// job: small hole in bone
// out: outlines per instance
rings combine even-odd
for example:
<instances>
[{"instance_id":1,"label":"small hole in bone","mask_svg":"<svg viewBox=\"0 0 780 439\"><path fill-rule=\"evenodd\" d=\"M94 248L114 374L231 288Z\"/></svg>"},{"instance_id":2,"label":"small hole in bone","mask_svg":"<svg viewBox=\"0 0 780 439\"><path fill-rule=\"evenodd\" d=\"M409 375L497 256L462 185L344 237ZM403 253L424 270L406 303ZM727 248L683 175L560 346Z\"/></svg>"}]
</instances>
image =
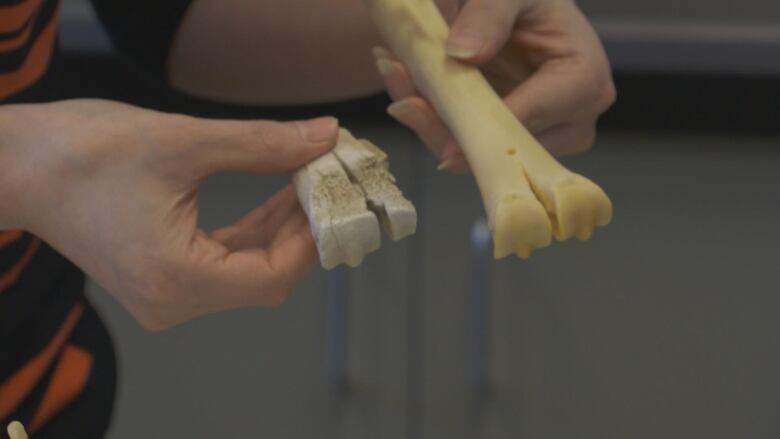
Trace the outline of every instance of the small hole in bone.
<instances>
[{"instance_id":1,"label":"small hole in bone","mask_svg":"<svg viewBox=\"0 0 780 439\"><path fill-rule=\"evenodd\" d=\"M514 155L515 155L516 151L515 149L509 149L507 152L507 154L511 156Z\"/></svg>"}]
</instances>

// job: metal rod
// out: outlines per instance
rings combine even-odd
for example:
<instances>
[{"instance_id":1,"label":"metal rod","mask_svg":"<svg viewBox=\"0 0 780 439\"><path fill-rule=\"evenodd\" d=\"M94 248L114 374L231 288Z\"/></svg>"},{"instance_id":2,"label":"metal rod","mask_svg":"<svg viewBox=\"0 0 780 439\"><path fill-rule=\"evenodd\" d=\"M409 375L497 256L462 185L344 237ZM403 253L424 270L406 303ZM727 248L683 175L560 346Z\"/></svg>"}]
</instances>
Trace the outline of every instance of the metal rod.
<instances>
[{"instance_id":1,"label":"metal rod","mask_svg":"<svg viewBox=\"0 0 780 439\"><path fill-rule=\"evenodd\" d=\"M347 311L347 271L343 266L327 272L325 285L326 295L326 362L329 396L327 409L329 413L327 424L327 438L337 439L341 437L340 431L341 421L347 396L347 368L346 364L347 348L347 329L346 325Z\"/></svg>"},{"instance_id":2,"label":"metal rod","mask_svg":"<svg viewBox=\"0 0 780 439\"><path fill-rule=\"evenodd\" d=\"M472 426L472 437L476 438L481 437L489 389L489 317L490 266L492 259L490 244L491 238L489 228L485 219L480 217L472 226L470 239L471 249L471 281L470 288L471 320L471 376L473 393Z\"/></svg>"}]
</instances>

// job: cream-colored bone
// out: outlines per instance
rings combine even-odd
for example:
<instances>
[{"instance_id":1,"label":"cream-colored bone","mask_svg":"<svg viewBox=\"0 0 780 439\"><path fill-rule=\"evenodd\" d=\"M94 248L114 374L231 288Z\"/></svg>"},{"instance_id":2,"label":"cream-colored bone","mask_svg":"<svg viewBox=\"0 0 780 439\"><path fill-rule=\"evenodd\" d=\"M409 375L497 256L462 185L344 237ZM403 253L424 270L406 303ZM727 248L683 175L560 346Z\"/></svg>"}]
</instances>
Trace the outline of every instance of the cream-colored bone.
<instances>
[{"instance_id":1,"label":"cream-colored bone","mask_svg":"<svg viewBox=\"0 0 780 439\"><path fill-rule=\"evenodd\" d=\"M386 154L376 146L368 141L363 139L358 140L343 128L340 133L339 141L333 152L342 164L352 181L359 185L363 192L367 201L369 209L375 213L385 230L392 240L397 241L415 233L416 229L417 217L415 209L411 202L405 198L395 184L395 179L389 171L389 165Z\"/></svg>"},{"instance_id":2,"label":"cream-colored bone","mask_svg":"<svg viewBox=\"0 0 780 439\"><path fill-rule=\"evenodd\" d=\"M549 245L552 234L561 241L575 236L587 240L592 234L594 227L609 224L612 214L612 205L605 193L593 182L564 168L527 131L493 90L478 69L449 57L444 50L449 28L432 0L365 0L372 17L394 53L404 62L420 92L430 101L459 142L475 176L482 196L494 242L494 254L497 259L514 253L525 258L535 249Z\"/></svg>"},{"instance_id":3,"label":"cream-colored bone","mask_svg":"<svg viewBox=\"0 0 780 439\"><path fill-rule=\"evenodd\" d=\"M386 154L369 142L357 139L346 130L342 129L335 149L322 156L295 172L293 180L298 197L307 215L317 246L322 266L327 270L343 263L353 267L360 264L366 255L378 249L380 245L380 221L392 240L399 240L414 233L416 226L416 212L412 204L404 198L394 183L394 179L389 170Z\"/></svg>"},{"instance_id":4,"label":"cream-colored bone","mask_svg":"<svg viewBox=\"0 0 780 439\"><path fill-rule=\"evenodd\" d=\"M24 427L20 422L16 421L12 421L7 427L7 432L10 439L28 439L27 433Z\"/></svg>"}]
</instances>

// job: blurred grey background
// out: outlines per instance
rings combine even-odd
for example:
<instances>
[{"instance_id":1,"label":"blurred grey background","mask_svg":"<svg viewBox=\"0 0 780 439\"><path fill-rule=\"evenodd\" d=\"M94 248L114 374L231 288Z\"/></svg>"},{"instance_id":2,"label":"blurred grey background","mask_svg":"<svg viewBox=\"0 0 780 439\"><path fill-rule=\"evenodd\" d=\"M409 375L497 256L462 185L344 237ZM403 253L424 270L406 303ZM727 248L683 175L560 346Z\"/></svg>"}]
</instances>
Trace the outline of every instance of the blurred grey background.
<instances>
[{"instance_id":1,"label":"blurred grey background","mask_svg":"<svg viewBox=\"0 0 780 439\"><path fill-rule=\"evenodd\" d=\"M440 173L414 137L384 117L372 120L342 118L342 123L386 149L400 186L417 204L421 221L417 236L399 243L387 242L357 270L314 271L281 308L243 310L206 317L163 333L144 333L108 295L93 285L90 292L113 332L120 363L120 391L110 438L448 438L780 438L780 257L780 133L603 129L593 153L564 163L600 183L615 202L615 221L587 243L569 242L538 252L528 261L513 259L494 262L469 238L483 212L473 179ZM780 4L775 0L658 0L654 1L584 0L579 3L598 26L617 71L633 72L767 75L780 82ZM207 182L202 194L202 223L207 229L233 221L286 183L285 178L222 174ZM110 49L85 1L67 0L63 10L63 45L69 53L101 53Z\"/></svg>"}]
</instances>

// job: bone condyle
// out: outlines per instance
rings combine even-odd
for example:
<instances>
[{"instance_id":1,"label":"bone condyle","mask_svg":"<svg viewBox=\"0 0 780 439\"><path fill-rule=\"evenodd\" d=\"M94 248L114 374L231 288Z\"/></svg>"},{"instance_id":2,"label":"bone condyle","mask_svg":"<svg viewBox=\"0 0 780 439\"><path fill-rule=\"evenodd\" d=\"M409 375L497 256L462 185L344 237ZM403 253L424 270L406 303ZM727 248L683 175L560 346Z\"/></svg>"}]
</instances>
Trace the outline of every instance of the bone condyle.
<instances>
[{"instance_id":1,"label":"bone condyle","mask_svg":"<svg viewBox=\"0 0 780 439\"><path fill-rule=\"evenodd\" d=\"M394 241L415 233L416 227L416 212L411 202L404 198L401 192L395 185L395 180L390 172L386 154L370 142L354 138L346 129L341 129L336 147L331 151L298 170L292 178L300 201L308 217L317 246L322 266L328 270L344 263L354 268L361 263L366 255L378 249L381 243L380 224Z\"/></svg>"}]
</instances>

